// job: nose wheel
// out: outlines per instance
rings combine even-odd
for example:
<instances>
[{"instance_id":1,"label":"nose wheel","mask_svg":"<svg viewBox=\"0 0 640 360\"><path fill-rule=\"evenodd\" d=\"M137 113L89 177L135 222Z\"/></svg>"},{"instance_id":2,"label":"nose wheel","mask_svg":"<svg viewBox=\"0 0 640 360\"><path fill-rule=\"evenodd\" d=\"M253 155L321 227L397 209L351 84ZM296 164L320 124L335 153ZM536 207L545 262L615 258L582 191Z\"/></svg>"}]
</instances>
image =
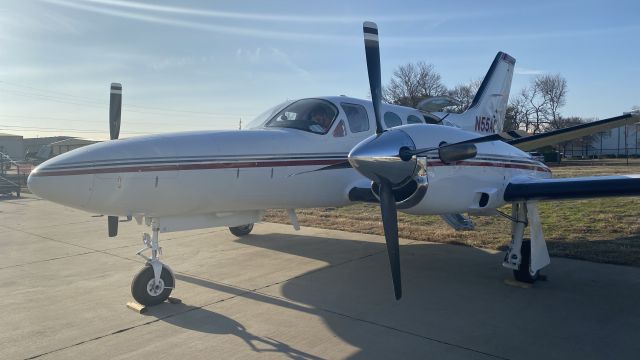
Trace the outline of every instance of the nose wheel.
<instances>
[{"instance_id":1,"label":"nose wheel","mask_svg":"<svg viewBox=\"0 0 640 360\"><path fill-rule=\"evenodd\" d=\"M131 284L131 292L135 301L142 305L151 306L159 304L165 301L169 296L174 288L175 282L174 278L170 271L163 265L159 279L156 283L153 268L150 264L146 264L134 278Z\"/></svg>"},{"instance_id":2,"label":"nose wheel","mask_svg":"<svg viewBox=\"0 0 640 360\"><path fill-rule=\"evenodd\" d=\"M175 286L175 279L173 273L168 266L164 265L159 259L163 249L158 244L159 228L159 223L157 219L151 220L152 235L145 233L143 235L144 248L137 252L138 255L144 258L147 262L134 278L131 285L131 292L133 297L140 305L151 306L159 304L167 299ZM151 256L147 256L142 253L150 249Z\"/></svg>"}]
</instances>

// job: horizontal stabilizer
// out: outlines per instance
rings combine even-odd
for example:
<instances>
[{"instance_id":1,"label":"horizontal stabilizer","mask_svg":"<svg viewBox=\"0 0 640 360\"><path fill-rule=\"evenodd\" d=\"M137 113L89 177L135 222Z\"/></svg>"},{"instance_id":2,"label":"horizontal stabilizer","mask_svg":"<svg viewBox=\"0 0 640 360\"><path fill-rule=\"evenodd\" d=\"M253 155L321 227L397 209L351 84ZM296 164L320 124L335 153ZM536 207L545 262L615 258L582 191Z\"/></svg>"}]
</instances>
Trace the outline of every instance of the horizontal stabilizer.
<instances>
[{"instance_id":1,"label":"horizontal stabilizer","mask_svg":"<svg viewBox=\"0 0 640 360\"><path fill-rule=\"evenodd\" d=\"M504 195L504 200L508 202L531 200L548 200L579 199L620 196L640 196L640 174L632 175L600 176L568 178L548 179L522 178L516 179L507 186Z\"/></svg>"},{"instance_id":2,"label":"horizontal stabilizer","mask_svg":"<svg viewBox=\"0 0 640 360\"><path fill-rule=\"evenodd\" d=\"M528 151L570 140L576 139L609 130L610 129L633 124L640 122L640 114L636 113L629 113L620 116L591 122L553 131L507 141L509 144L524 151Z\"/></svg>"}]
</instances>

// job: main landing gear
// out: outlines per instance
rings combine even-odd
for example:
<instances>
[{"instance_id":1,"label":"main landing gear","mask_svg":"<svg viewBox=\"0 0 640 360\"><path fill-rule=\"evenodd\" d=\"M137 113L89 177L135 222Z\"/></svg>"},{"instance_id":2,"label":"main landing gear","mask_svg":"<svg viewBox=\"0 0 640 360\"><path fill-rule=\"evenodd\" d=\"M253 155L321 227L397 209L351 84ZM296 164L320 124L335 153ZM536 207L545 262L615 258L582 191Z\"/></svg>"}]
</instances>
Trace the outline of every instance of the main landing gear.
<instances>
[{"instance_id":1,"label":"main landing gear","mask_svg":"<svg viewBox=\"0 0 640 360\"><path fill-rule=\"evenodd\" d=\"M513 270L514 278L518 281L528 283L533 283L541 278L540 270L532 270L531 262L532 256L531 252L532 248L531 240L523 238L525 228L528 224L527 208L525 203L514 203L512 206L512 214L510 218L512 222L512 236L510 245L503 262L503 266Z\"/></svg>"},{"instance_id":2,"label":"main landing gear","mask_svg":"<svg viewBox=\"0 0 640 360\"><path fill-rule=\"evenodd\" d=\"M173 273L169 267L158 260L162 254L162 249L158 244L158 238L160 226L156 218L151 220L152 236L145 232L143 235L144 248L136 253L147 261L145 265L134 278L131 285L131 292L133 297L140 305L151 306L159 304L167 299L175 286L175 279ZM150 249L151 256L147 256L142 253Z\"/></svg>"}]
</instances>

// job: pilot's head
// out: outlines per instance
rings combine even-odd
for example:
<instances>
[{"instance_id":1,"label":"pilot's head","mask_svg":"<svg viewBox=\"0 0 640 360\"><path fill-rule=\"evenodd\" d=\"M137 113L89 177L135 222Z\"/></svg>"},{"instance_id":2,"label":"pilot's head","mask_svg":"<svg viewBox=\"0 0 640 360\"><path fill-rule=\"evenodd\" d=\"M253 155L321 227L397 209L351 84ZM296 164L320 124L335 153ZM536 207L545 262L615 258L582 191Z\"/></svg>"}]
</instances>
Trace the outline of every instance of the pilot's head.
<instances>
[{"instance_id":1,"label":"pilot's head","mask_svg":"<svg viewBox=\"0 0 640 360\"><path fill-rule=\"evenodd\" d=\"M322 126L325 130L328 130L331 124L332 119L325 108L323 107L318 107L312 111L311 114L311 119L312 121L317 123Z\"/></svg>"}]
</instances>

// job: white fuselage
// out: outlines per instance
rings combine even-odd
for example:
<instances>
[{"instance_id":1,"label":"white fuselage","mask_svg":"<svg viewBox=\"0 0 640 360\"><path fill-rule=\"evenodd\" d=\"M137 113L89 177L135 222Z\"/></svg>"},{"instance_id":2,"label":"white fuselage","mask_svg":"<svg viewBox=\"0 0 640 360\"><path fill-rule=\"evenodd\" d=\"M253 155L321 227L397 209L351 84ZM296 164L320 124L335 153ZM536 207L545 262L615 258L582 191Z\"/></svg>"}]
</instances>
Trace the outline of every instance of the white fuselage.
<instances>
[{"instance_id":1,"label":"white fuselage","mask_svg":"<svg viewBox=\"0 0 640 360\"><path fill-rule=\"evenodd\" d=\"M348 194L352 188L368 188L370 181L348 166L315 171L333 165L345 164L350 150L361 141L374 133L375 127L373 120L368 131L352 133L346 125L347 132L335 136L334 129L345 116L341 109L330 131L324 135L288 128L261 128L239 131L210 131L167 134L110 141L84 147L59 156L40 165L29 178L29 186L34 193L49 200L93 213L124 216L142 216L159 218L281 208L303 208L347 205L351 203ZM473 159L447 165L431 157L427 158L428 189L425 198L418 205L402 211L419 214L441 214L490 209L504 204L502 197L506 184L515 176L550 177L550 170L527 154L502 142L478 143L478 155ZM410 135L417 148L436 146L442 141L450 143L477 137L474 133L446 126L421 124L398 127ZM340 101L361 104L367 108L369 119L373 119L371 102L341 97L327 98L340 108ZM489 195L489 201L479 209L478 200L483 193ZM392 107L402 116L402 108ZM416 110L405 108L408 114Z\"/></svg>"}]
</instances>

